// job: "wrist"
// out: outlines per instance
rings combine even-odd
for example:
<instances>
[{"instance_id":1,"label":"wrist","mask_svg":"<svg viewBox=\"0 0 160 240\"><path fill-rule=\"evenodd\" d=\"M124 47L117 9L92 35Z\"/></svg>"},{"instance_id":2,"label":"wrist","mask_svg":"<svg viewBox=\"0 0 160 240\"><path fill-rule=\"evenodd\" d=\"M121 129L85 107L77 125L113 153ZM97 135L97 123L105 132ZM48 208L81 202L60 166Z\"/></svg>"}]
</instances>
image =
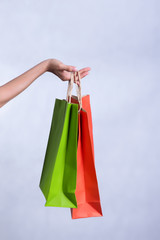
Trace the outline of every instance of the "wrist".
<instances>
[{"instance_id":1,"label":"wrist","mask_svg":"<svg viewBox=\"0 0 160 240\"><path fill-rule=\"evenodd\" d=\"M43 61L44 66L45 70L45 72L48 72L49 71L51 59L47 59Z\"/></svg>"}]
</instances>

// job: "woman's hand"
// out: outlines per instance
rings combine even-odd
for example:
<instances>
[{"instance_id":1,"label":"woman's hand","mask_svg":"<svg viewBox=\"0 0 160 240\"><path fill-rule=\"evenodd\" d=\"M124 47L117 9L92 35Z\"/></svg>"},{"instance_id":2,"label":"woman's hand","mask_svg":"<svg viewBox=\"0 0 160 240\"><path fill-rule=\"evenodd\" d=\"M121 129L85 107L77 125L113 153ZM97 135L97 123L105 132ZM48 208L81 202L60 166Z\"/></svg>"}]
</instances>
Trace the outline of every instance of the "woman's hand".
<instances>
[{"instance_id":1,"label":"woman's hand","mask_svg":"<svg viewBox=\"0 0 160 240\"><path fill-rule=\"evenodd\" d=\"M48 59L47 62L48 60L48 64L47 71L50 72L51 72L58 76L62 81L66 81L70 80L71 76L71 72L75 72L78 71L75 66L67 65L64 64L60 61L56 59ZM88 76L88 74L91 69L90 67L85 67L87 68L84 68L80 70L79 69L80 77L81 78L82 78L86 76L87 74ZM78 79L78 75L75 80L75 82L77 81L78 86L79 84Z\"/></svg>"},{"instance_id":2,"label":"woman's hand","mask_svg":"<svg viewBox=\"0 0 160 240\"><path fill-rule=\"evenodd\" d=\"M74 66L70 66L64 64L58 60L54 59L48 59L41 62L27 71L8 82L2 86L0 86L0 108L13 98L15 97L23 91L30 85L34 82L33 81L46 72L51 72L58 76L61 80L65 81L70 80L71 76L71 72L79 71ZM81 78L85 77L89 72L90 68L88 67L80 70L79 72ZM77 81L77 85L79 85L78 79L77 75L75 81Z\"/></svg>"}]
</instances>

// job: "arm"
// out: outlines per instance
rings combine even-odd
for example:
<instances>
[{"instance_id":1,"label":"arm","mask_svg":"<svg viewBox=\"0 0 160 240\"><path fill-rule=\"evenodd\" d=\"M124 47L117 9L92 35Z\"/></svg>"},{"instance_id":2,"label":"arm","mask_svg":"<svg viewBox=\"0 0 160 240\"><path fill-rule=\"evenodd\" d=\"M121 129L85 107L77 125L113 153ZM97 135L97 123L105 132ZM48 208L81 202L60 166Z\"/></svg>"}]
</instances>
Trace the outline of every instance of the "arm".
<instances>
[{"instance_id":1,"label":"arm","mask_svg":"<svg viewBox=\"0 0 160 240\"><path fill-rule=\"evenodd\" d=\"M66 65L59 61L60 60L52 59L48 59L43 61L38 64L12 80L1 86L0 87L0 108L23 91L36 79L41 75L46 72L50 72L53 73L58 76L61 80L65 81L70 80L70 73L73 71L77 71L77 69L73 66ZM90 69L91 68L84 68L79 71L81 76L81 78L85 77Z\"/></svg>"}]
</instances>

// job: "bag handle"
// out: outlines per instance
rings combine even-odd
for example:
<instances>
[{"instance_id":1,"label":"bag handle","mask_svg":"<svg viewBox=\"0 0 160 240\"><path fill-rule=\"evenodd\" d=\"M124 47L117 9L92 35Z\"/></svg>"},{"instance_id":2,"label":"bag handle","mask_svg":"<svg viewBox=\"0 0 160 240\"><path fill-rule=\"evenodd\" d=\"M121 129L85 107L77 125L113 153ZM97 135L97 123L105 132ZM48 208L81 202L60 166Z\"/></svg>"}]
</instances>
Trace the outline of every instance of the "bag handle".
<instances>
[{"instance_id":1,"label":"bag handle","mask_svg":"<svg viewBox=\"0 0 160 240\"><path fill-rule=\"evenodd\" d=\"M79 110L78 110L79 112L82 108L82 103L81 88L81 80L79 71L75 72L71 72L71 78L68 82L67 96L66 99L70 104L71 102L71 96L73 87L74 79L75 77L76 89L77 95L79 106ZM77 85L76 76L77 72L78 74L79 85Z\"/></svg>"}]
</instances>

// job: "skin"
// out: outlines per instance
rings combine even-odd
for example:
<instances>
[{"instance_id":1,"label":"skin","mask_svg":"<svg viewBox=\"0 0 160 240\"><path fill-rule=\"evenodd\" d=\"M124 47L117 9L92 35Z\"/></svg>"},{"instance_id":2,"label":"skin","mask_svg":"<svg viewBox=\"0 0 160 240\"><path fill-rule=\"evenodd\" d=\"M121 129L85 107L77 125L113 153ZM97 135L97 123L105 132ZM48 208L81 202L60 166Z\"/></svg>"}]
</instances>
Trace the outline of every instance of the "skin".
<instances>
[{"instance_id":1,"label":"skin","mask_svg":"<svg viewBox=\"0 0 160 240\"><path fill-rule=\"evenodd\" d=\"M25 90L28 87L40 76L46 72L50 72L54 74L58 77L63 81L68 81L70 80L71 72L75 72L78 71L75 66L67 65L56 59L46 59L25 72L0 87L0 107L4 106L5 104ZM90 67L87 67L80 70L79 69L80 77L83 78L88 74L91 69ZM75 80L75 82L79 85L78 79L78 75Z\"/></svg>"}]
</instances>

